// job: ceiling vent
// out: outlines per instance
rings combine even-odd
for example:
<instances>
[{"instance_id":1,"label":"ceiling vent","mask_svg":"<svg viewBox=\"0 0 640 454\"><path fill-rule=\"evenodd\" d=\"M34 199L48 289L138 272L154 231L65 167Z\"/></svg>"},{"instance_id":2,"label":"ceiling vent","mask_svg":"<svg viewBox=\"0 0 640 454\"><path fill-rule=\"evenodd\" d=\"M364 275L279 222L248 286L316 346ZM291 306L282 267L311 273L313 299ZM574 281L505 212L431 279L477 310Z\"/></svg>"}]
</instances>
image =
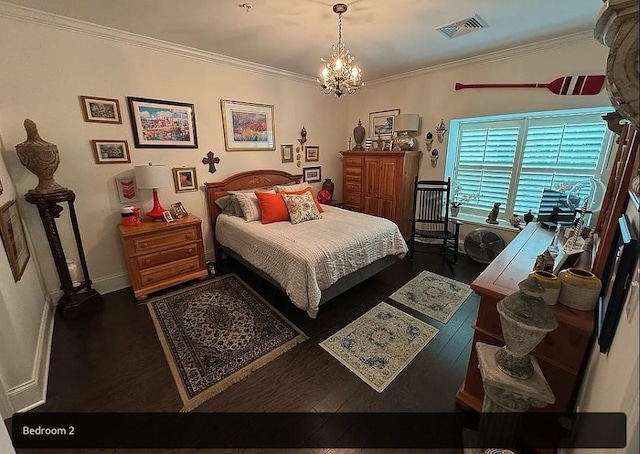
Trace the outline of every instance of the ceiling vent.
<instances>
[{"instance_id":1,"label":"ceiling vent","mask_svg":"<svg viewBox=\"0 0 640 454\"><path fill-rule=\"evenodd\" d=\"M435 28L450 39L470 33L488 27L488 25L477 13L474 16L456 21L452 23Z\"/></svg>"}]
</instances>

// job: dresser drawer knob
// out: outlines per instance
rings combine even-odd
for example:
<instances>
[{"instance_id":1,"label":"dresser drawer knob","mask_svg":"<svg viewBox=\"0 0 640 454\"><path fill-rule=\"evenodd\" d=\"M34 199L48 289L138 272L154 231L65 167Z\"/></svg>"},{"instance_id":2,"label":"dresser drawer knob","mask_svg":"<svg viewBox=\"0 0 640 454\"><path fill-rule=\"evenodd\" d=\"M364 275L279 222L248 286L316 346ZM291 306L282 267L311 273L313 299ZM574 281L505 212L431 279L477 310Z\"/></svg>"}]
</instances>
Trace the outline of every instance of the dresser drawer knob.
<instances>
[{"instance_id":1,"label":"dresser drawer knob","mask_svg":"<svg viewBox=\"0 0 640 454\"><path fill-rule=\"evenodd\" d=\"M192 238L191 234L186 234L185 237L185 239L190 240Z\"/></svg>"},{"instance_id":2,"label":"dresser drawer knob","mask_svg":"<svg viewBox=\"0 0 640 454\"><path fill-rule=\"evenodd\" d=\"M154 281L154 278L150 276L148 277L144 280L148 283L150 283Z\"/></svg>"},{"instance_id":3,"label":"dresser drawer knob","mask_svg":"<svg viewBox=\"0 0 640 454\"><path fill-rule=\"evenodd\" d=\"M147 265L151 263L151 260L149 259L147 259L143 262Z\"/></svg>"},{"instance_id":4,"label":"dresser drawer knob","mask_svg":"<svg viewBox=\"0 0 640 454\"><path fill-rule=\"evenodd\" d=\"M141 243L140 246L142 248L146 248L148 246L147 242L143 242L145 243Z\"/></svg>"},{"instance_id":5,"label":"dresser drawer knob","mask_svg":"<svg viewBox=\"0 0 640 454\"><path fill-rule=\"evenodd\" d=\"M189 248L187 252L189 253L187 254L192 254L194 250L192 249L194 248Z\"/></svg>"}]
</instances>

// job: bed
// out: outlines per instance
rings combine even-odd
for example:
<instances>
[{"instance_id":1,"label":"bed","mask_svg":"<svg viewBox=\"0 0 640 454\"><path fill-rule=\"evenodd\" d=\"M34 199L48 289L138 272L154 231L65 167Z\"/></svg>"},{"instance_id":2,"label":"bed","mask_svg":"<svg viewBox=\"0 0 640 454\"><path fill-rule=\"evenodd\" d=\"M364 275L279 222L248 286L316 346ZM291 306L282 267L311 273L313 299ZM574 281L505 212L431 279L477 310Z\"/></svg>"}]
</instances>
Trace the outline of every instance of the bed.
<instances>
[{"instance_id":1,"label":"bed","mask_svg":"<svg viewBox=\"0 0 640 454\"><path fill-rule=\"evenodd\" d=\"M236 174L220 182L205 183L216 259L220 258L222 251L237 260L286 293L293 304L315 319L320 305L393 264L407 253L407 246L397 225L386 219L353 212L323 204L322 219L296 224L282 222L263 224L259 221L248 222L242 218L222 214L215 201L226 195L229 191L299 183L302 176L274 170L257 170Z\"/></svg>"}]
</instances>

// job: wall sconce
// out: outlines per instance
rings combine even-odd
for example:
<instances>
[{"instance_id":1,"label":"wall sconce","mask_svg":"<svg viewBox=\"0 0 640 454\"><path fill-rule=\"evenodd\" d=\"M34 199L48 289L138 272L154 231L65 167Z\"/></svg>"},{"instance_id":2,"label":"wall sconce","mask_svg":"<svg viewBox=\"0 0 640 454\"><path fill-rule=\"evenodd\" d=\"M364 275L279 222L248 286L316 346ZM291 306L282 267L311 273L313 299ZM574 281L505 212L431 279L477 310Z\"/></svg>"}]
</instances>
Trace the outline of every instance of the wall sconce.
<instances>
[{"instance_id":1,"label":"wall sconce","mask_svg":"<svg viewBox=\"0 0 640 454\"><path fill-rule=\"evenodd\" d=\"M436 134L439 143L443 143L444 136L445 134L448 130L445 125L443 119L441 119L441 121L435 126Z\"/></svg>"},{"instance_id":2,"label":"wall sconce","mask_svg":"<svg viewBox=\"0 0 640 454\"><path fill-rule=\"evenodd\" d=\"M425 135L425 139L426 149L427 151L431 151L433 140L433 135L431 132L427 132Z\"/></svg>"},{"instance_id":3,"label":"wall sconce","mask_svg":"<svg viewBox=\"0 0 640 454\"><path fill-rule=\"evenodd\" d=\"M436 167L439 155L438 150L434 148L431 152L431 158L430 156L432 168L433 167Z\"/></svg>"}]
</instances>

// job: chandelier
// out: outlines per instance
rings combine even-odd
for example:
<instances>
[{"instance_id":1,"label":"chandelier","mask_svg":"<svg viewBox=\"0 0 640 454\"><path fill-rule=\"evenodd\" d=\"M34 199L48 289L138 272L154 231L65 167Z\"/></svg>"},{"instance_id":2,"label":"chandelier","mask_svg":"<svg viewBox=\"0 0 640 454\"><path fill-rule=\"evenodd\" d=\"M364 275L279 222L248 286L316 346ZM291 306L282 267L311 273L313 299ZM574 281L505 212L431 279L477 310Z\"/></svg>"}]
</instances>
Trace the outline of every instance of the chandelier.
<instances>
[{"instance_id":1,"label":"chandelier","mask_svg":"<svg viewBox=\"0 0 640 454\"><path fill-rule=\"evenodd\" d=\"M347 5L341 3L333 5L333 11L339 15L338 42L332 45L330 61L320 58L325 65L320 78L316 78L324 94L329 94L333 93L337 98L345 94L352 94L363 85L361 78L361 69L352 64L354 57L349 54L349 50L345 50L345 46L342 42L342 14L347 11Z\"/></svg>"}]
</instances>

